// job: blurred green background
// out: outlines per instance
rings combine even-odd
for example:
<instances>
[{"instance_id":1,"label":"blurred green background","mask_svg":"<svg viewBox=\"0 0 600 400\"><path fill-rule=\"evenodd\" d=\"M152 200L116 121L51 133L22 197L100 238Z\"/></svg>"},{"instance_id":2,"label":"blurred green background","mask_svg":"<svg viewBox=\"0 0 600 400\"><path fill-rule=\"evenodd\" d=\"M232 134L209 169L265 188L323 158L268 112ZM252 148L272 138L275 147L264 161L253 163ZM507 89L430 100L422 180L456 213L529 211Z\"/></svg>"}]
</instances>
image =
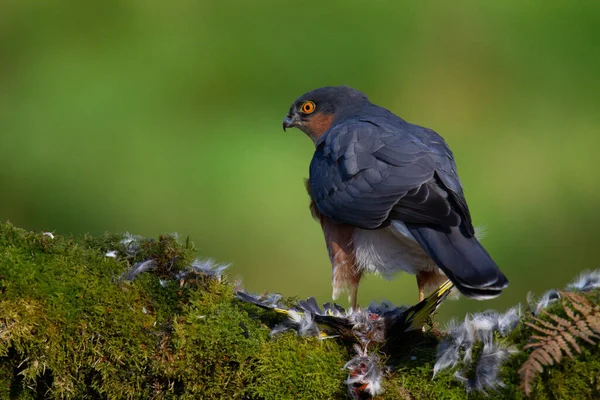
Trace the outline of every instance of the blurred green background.
<instances>
[{"instance_id":1,"label":"blurred green background","mask_svg":"<svg viewBox=\"0 0 600 400\"><path fill-rule=\"evenodd\" d=\"M405 119L434 129L444 136L454 151L475 223L487 225L485 245L512 282L500 299L481 303L460 298L443 306L442 318L491 307L500 309L524 300L527 292L563 286L584 268L598 268L600 182L598 178L600 139L600 2L504 2L296 1L159 1L35 2L6 0L0 3L0 218L30 230L49 230L61 234L128 232L149 236L176 231L194 241L202 255L233 264L232 270L251 292L274 291L303 297L314 295L322 302L330 300L330 267L319 225L310 218L304 184L313 145L298 129L282 133L281 121L294 98L318 86L344 84L358 88ZM404 304L416 301L415 277L404 274L391 282L371 276L362 283L358 298L363 304L382 299Z\"/></svg>"}]
</instances>

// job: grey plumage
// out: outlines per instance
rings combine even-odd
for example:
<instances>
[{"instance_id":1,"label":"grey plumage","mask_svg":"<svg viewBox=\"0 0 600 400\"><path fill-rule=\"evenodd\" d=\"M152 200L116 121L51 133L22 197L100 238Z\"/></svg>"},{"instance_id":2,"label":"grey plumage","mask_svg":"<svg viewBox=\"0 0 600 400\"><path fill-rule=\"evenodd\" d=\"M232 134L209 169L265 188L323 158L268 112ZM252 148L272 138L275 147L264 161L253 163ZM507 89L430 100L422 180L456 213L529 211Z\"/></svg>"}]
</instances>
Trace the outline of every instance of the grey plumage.
<instances>
[{"instance_id":1,"label":"grey plumage","mask_svg":"<svg viewBox=\"0 0 600 400\"><path fill-rule=\"evenodd\" d=\"M591 271L587 270L582 272L579 276L566 286L564 290L570 292L586 292L600 288L600 269ZM550 289L543 294L537 301L532 293L528 293L527 298L527 303L529 308L534 315L539 315L541 311L547 308L561 298L561 294L559 290L555 289Z\"/></svg>"},{"instance_id":2,"label":"grey plumage","mask_svg":"<svg viewBox=\"0 0 600 400\"><path fill-rule=\"evenodd\" d=\"M340 337L346 340L357 342L366 347L370 342L383 343L388 340L398 338L407 332L422 328L426 322L452 290L452 285L448 280L428 297L422 301L411 307L402 306L396 307L387 302L380 304L373 303L366 309L352 309L346 310L337 304L325 303L321 308L314 297L305 300L301 300L292 308L288 308L273 300L273 295L254 295L241 290L236 292L237 297L242 300L256 305L262 308L272 310L280 314L288 316L287 320L273 330L272 335L290 329L295 329L303 336L317 336L321 338Z\"/></svg>"},{"instance_id":3,"label":"grey plumage","mask_svg":"<svg viewBox=\"0 0 600 400\"><path fill-rule=\"evenodd\" d=\"M288 316L291 325L301 336L305 337L320 336L320 332L319 328L315 322L313 314L309 312L301 313L294 310L288 310Z\"/></svg>"},{"instance_id":4,"label":"grey plumage","mask_svg":"<svg viewBox=\"0 0 600 400\"><path fill-rule=\"evenodd\" d=\"M545 309L553 303L562 297L556 289L550 289L543 294L540 299L536 301L530 292L527 296L527 303L532 313L536 316L540 314L541 310Z\"/></svg>"},{"instance_id":5,"label":"grey plumage","mask_svg":"<svg viewBox=\"0 0 600 400\"><path fill-rule=\"evenodd\" d=\"M126 256L132 257L136 255L139 251L140 243L143 239L141 236L132 234L128 232L125 233L123 238L120 242L121 248L120 250L125 253Z\"/></svg>"},{"instance_id":6,"label":"grey plumage","mask_svg":"<svg viewBox=\"0 0 600 400\"><path fill-rule=\"evenodd\" d=\"M220 281L223 274L230 264L220 264L211 259L203 260L195 259L183 269L176 271L170 271L169 278L173 278L179 281L183 280L190 274L202 275L216 279ZM150 239L145 239L141 236L125 233L119 243L119 250L112 250L105 254L106 257L117 258L118 254L130 259L136 257L141 250L144 243L152 240ZM157 265L156 260L148 259L143 261L135 263L132 267L120 276L118 280L122 279L132 281L140 274L154 269ZM159 279L160 286L165 287L168 283L169 279ZM173 232L170 236L177 240L178 234Z\"/></svg>"},{"instance_id":7,"label":"grey plumage","mask_svg":"<svg viewBox=\"0 0 600 400\"><path fill-rule=\"evenodd\" d=\"M204 260L195 259L188 267L178 273L176 276L177 279L184 279L188 274L193 273L212 277L221 282L221 278L226 269L230 267L230 264L220 264L216 262L212 259L208 259Z\"/></svg>"},{"instance_id":8,"label":"grey plumage","mask_svg":"<svg viewBox=\"0 0 600 400\"><path fill-rule=\"evenodd\" d=\"M455 368L461 360L461 351L465 351L462 360L467 363L470 363L471 359L472 348L475 342L475 332L467 317L464 323L458 324L454 321L451 321L447 329L447 335L445 339L440 342L437 349L436 360L433 373L434 378L439 372L448 368Z\"/></svg>"},{"instance_id":9,"label":"grey plumage","mask_svg":"<svg viewBox=\"0 0 600 400\"><path fill-rule=\"evenodd\" d=\"M287 315L288 319L284 323L277 325L270 334L274 335L293 328L302 336L316 336L322 338L328 338L340 336L354 340L366 345L372 341L377 342L384 342L387 329L390 325L402 325L406 330L410 326L403 326L408 318L401 312L409 308L403 307L397 309L393 308L380 315L373 313L368 309L362 310L345 309L337 304L325 303L321 309L314 297L304 300L300 300L294 308L287 308L273 301L270 296L258 296L242 292L237 292L237 297L243 300L267 309L272 309L279 313ZM319 328L318 324L322 324L332 334L328 335Z\"/></svg>"},{"instance_id":10,"label":"grey plumage","mask_svg":"<svg viewBox=\"0 0 600 400\"><path fill-rule=\"evenodd\" d=\"M498 376L501 365L512 354L516 352L514 348L506 346L495 338L497 334L503 337L508 335L518 326L521 316L520 306L516 306L503 313L499 313L495 311L488 311L467 316L462 324L456 324L453 320L449 325L446 336L438 346L434 371L434 377L443 370L457 367L461 361L464 365L463 369L454 373L455 378L464 382L468 390L476 390L482 392L504 386ZM483 347L477 360L473 360L473 351L477 343L481 343ZM471 367L476 362L474 374L468 374ZM472 376L466 379L467 375Z\"/></svg>"},{"instance_id":11,"label":"grey plumage","mask_svg":"<svg viewBox=\"0 0 600 400\"><path fill-rule=\"evenodd\" d=\"M454 287L450 282L446 281L431 295L412 307L395 307L390 303L372 304L366 309L345 309L339 305L327 303L320 307L315 298L299 301L294 309L288 309L268 299L268 296L257 296L241 291L237 291L237 297L242 300L287 316L287 320L273 329L270 335L275 335L293 328L302 336L316 336L322 339L336 337L355 342L354 348L357 353L344 367L350 372L346 382L350 395L354 398L370 398L382 391L381 382L383 375L377 355L368 353L369 346L373 343L383 343L401 338L402 334L415 329L420 329ZM325 332L334 334L328 336Z\"/></svg>"},{"instance_id":12,"label":"grey plumage","mask_svg":"<svg viewBox=\"0 0 600 400\"><path fill-rule=\"evenodd\" d=\"M136 276L144 272L152 270L156 266L156 262L151 259L140 262L135 264L127 271L121 275L121 279L122 278L129 281L133 281Z\"/></svg>"},{"instance_id":13,"label":"grey plumage","mask_svg":"<svg viewBox=\"0 0 600 400\"><path fill-rule=\"evenodd\" d=\"M593 271L583 271L578 278L569 284L566 288L566 290L571 291L580 291L584 292L600 288L600 270L595 270Z\"/></svg>"},{"instance_id":14,"label":"grey plumage","mask_svg":"<svg viewBox=\"0 0 600 400\"><path fill-rule=\"evenodd\" d=\"M489 389L494 389L505 386L503 382L499 379L500 368L510 355L514 354L518 351L512 347L507 347L500 343L494 343L483 350L479 360L475 372L475 378L471 381L469 386L473 389L481 392L485 392Z\"/></svg>"},{"instance_id":15,"label":"grey plumage","mask_svg":"<svg viewBox=\"0 0 600 400\"><path fill-rule=\"evenodd\" d=\"M202 261L196 259L186 268L180 271L173 273L173 278L180 280L184 279L191 273L211 277L220 281L224 272L229 266L229 264L219 264L210 259ZM156 267L156 261L152 259L149 259L135 264L120 277L126 280L133 281L137 275L151 270ZM164 286L162 282L160 284Z\"/></svg>"},{"instance_id":16,"label":"grey plumage","mask_svg":"<svg viewBox=\"0 0 600 400\"><path fill-rule=\"evenodd\" d=\"M409 123L385 109L371 103L362 93L348 87L328 87L309 92L298 100L311 99L330 108L335 117L329 130L315 142L316 148L310 167L310 192L318 211L334 222L349 224L362 229L381 229L396 221L402 222L417 242L464 295L480 299L495 297L508 285L508 281L486 251L475 238L470 214L456 170L453 154L441 136L432 130Z\"/></svg>"},{"instance_id":17,"label":"grey plumage","mask_svg":"<svg viewBox=\"0 0 600 400\"><path fill-rule=\"evenodd\" d=\"M498 330L502 336L506 336L512 332L516 328L519 323L521 319L522 313L520 304L511 308L503 314L499 314L498 319Z\"/></svg>"},{"instance_id":18,"label":"grey plumage","mask_svg":"<svg viewBox=\"0 0 600 400\"><path fill-rule=\"evenodd\" d=\"M404 312L409 308L406 306L395 306L390 302L385 300L380 303L372 302L367 308L368 312L375 314L382 315L390 313L400 313Z\"/></svg>"},{"instance_id":19,"label":"grey plumage","mask_svg":"<svg viewBox=\"0 0 600 400\"><path fill-rule=\"evenodd\" d=\"M503 344L494 342L494 343L483 349L476 366L474 375L469 378L465 376L464 371L455 371L454 377L465 384L468 392L473 391L478 391L483 393L506 386L499 378L500 369L503 363L513 354L517 352L515 348L503 346Z\"/></svg>"}]
</instances>

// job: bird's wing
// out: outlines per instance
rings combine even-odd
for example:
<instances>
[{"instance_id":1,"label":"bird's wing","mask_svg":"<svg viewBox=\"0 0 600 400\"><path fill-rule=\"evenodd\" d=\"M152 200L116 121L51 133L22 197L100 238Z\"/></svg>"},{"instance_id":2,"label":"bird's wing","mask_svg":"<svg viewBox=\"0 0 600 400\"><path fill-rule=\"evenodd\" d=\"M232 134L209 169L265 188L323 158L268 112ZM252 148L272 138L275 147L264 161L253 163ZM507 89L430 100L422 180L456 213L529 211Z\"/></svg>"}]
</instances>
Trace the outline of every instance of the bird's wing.
<instances>
[{"instance_id":1,"label":"bird's wing","mask_svg":"<svg viewBox=\"0 0 600 400\"><path fill-rule=\"evenodd\" d=\"M430 155L434 161L436 166L436 174L447 191L456 207L456 211L460 214L466 226L472 228L472 222L470 214L463 191L462 186L457 173L457 169L452 152L441 136L431 129L421 127L417 125L409 124L409 130L416 133L426 141L430 151ZM469 233L474 234L474 232L471 228Z\"/></svg>"},{"instance_id":2,"label":"bird's wing","mask_svg":"<svg viewBox=\"0 0 600 400\"><path fill-rule=\"evenodd\" d=\"M400 124L374 119L358 119L334 126L318 144L310 168L310 188L312 198L320 212L336 222L345 223L367 229L374 229L386 224L391 218L410 223L457 226L469 215L452 158L452 154L441 137L434 132L408 123ZM468 226L472 229L469 217Z\"/></svg>"}]
</instances>

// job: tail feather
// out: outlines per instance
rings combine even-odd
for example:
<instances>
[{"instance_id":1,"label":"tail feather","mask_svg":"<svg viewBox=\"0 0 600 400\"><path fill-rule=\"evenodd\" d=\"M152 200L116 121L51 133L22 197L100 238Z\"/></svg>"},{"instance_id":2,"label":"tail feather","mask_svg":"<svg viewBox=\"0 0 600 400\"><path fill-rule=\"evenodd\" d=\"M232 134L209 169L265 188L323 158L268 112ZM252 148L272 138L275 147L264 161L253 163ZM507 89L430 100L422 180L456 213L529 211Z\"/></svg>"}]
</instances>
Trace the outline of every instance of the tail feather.
<instances>
[{"instance_id":1,"label":"tail feather","mask_svg":"<svg viewBox=\"0 0 600 400\"><path fill-rule=\"evenodd\" d=\"M444 300L451 292L454 286L448 279L429 296L406 311L406 323L409 327L404 330L410 330L421 329L432 315L436 312L438 308Z\"/></svg>"},{"instance_id":2,"label":"tail feather","mask_svg":"<svg viewBox=\"0 0 600 400\"><path fill-rule=\"evenodd\" d=\"M504 288L508 287L508 280L474 236L467 236L457 227L443 228L430 225L408 224L406 226L415 239L453 283L461 293L467 297L478 299L486 299L498 296Z\"/></svg>"}]
</instances>

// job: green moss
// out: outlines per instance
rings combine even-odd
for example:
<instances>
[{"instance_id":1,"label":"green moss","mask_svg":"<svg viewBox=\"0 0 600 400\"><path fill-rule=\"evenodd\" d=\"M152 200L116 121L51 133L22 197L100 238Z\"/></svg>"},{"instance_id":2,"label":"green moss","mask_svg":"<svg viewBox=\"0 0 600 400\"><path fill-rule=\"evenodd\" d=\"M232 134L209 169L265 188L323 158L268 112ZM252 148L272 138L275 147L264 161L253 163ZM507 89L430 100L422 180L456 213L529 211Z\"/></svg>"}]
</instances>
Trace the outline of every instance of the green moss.
<instances>
[{"instance_id":1,"label":"green moss","mask_svg":"<svg viewBox=\"0 0 600 400\"><path fill-rule=\"evenodd\" d=\"M597 346L589 345L582 341L578 341L582 351L581 355L574 352L575 358L571 359L565 354L560 364L546 367L542 373L538 375L534 382L531 399L540 400L563 399L600 399L600 352ZM518 387L520 382L518 370L528 357L530 351L525 350L510 359L504 368L506 379L510 384L506 392L517 398L525 398ZM531 335L539 334L528 327L523 326L512 334L510 339L519 349L528 343ZM546 310L550 313L565 318L565 314L561 304L558 302ZM597 293L591 293L586 296L594 303L598 303ZM542 318L548 320L547 316Z\"/></svg>"},{"instance_id":2,"label":"green moss","mask_svg":"<svg viewBox=\"0 0 600 400\"><path fill-rule=\"evenodd\" d=\"M432 379L433 369L436 357L436 348L439 341L439 332L421 334L417 332L404 338L404 346L399 346L395 349L396 353L394 358L387 361L393 368L392 372L388 373L384 382L385 391L380 398L384 399L462 399L466 398L465 386L453 377L453 371L445 370ZM483 397L476 393L472 393L469 397L475 399Z\"/></svg>"},{"instance_id":3,"label":"green moss","mask_svg":"<svg viewBox=\"0 0 600 400\"><path fill-rule=\"evenodd\" d=\"M384 385L386 390L380 398L385 399L466 399L527 399L520 388L521 381L518 371L529 355L529 350L521 351L507 360L500 373L505 386L495 391L490 391L486 394L478 393L471 393L467 396L464 386L453 377L454 370L446 370L437 375L435 379L431 379L435 358L436 338L426 334L420 341L409 343L406 347L405 354L397 360L398 367L388 375ZM548 367L536 379L531 399L539 400L562 399L600 399L600 353L597 346L590 346L580 341L583 352L571 360L565 355L561 364ZM531 335L537 333L521 324L506 338L497 337L495 339L520 349L529 342ZM547 309L550 313L565 317L561 304L557 303ZM593 302L598 303L597 293L588 296ZM481 349L480 345L474 348L474 359ZM412 355L415 359L409 359L407 355ZM464 366L458 366L461 371Z\"/></svg>"},{"instance_id":4,"label":"green moss","mask_svg":"<svg viewBox=\"0 0 600 400\"><path fill-rule=\"evenodd\" d=\"M189 243L180 244L171 236L162 236L157 240L140 240L137 253L124 254L116 259L104 256L107 251L122 248L120 235L105 235L99 238L86 237L80 240L26 232L7 224L0 224L0 398L33 398L38 396L80 398L264 398L270 387L288 387L288 393L307 393L305 398L312 398L311 392L331 398L340 393L344 374L341 367L347 358L344 348L334 342L322 343L289 335L275 341L269 337L270 329L258 318L268 314L234 299L232 286L227 282L191 273L183 280L172 279L172 274L187 267L194 259L194 249ZM132 265L149 258L155 259L157 264L153 272L140 274L132 283L120 278ZM293 354L306 361L294 380L278 377L269 372L269 367L277 365L288 370L295 370ZM315 376L316 387L304 386L303 372ZM268 316L265 320L271 322L279 317Z\"/></svg>"},{"instance_id":5,"label":"green moss","mask_svg":"<svg viewBox=\"0 0 600 400\"><path fill-rule=\"evenodd\" d=\"M173 278L173 274L187 268L195 257L194 247L188 242L181 244L172 236L161 236L158 240L142 239L136 244L136 251L125 252L120 234L80 238L51 237L17 229L9 224L0 224L0 399L67 398L134 398L333 399L346 397L344 364L352 357L352 350L339 341L301 338L291 331L273 338L269 336L270 328L283 317L236 300L230 282L190 273L182 280ZM390 369L386 369L382 399L467 399L464 386L453 377L453 371L444 371L431 380L439 334L417 332L381 349L380 357ZM600 353L596 346L584 346L584 353L545 370L534 383L534 399L591 399L600 397ZM523 399L517 370L529 354L525 351L510 358L501 371L506 387L486 395L471 393L469 399ZM150 258L157 262L153 271L140 274L131 282L121 278L133 265ZM521 325L506 340L520 349L529 339L532 330ZM105 257L109 250L121 250L118 258ZM549 311L561 314L560 304Z\"/></svg>"},{"instance_id":6,"label":"green moss","mask_svg":"<svg viewBox=\"0 0 600 400\"><path fill-rule=\"evenodd\" d=\"M257 398L272 399L313 399L344 398L345 388L343 384L346 374L343 367L349 357L345 349L333 341L327 340L323 341L315 338L308 340L299 340L294 333L287 333L278 336L275 340L263 343L256 369L256 378L250 389L250 393Z\"/></svg>"}]
</instances>

